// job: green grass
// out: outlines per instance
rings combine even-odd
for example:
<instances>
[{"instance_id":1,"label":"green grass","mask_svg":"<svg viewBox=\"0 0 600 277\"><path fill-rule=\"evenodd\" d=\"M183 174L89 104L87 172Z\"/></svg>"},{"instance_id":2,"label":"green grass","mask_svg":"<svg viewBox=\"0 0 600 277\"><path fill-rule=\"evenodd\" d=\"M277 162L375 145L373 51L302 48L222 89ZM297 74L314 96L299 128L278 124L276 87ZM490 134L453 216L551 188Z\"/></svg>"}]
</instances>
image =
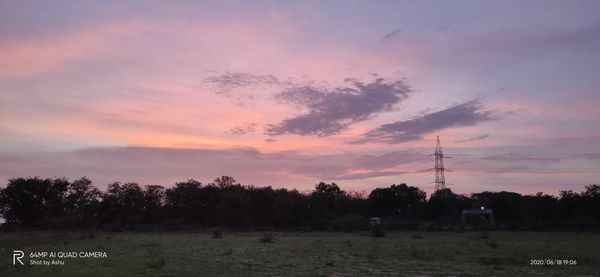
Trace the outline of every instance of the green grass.
<instances>
[{"instance_id":1,"label":"green grass","mask_svg":"<svg viewBox=\"0 0 600 277\"><path fill-rule=\"evenodd\" d=\"M387 232L384 238L373 238L367 233L274 233L271 242L265 242L265 233L255 232L222 232L223 238L212 238L212 232L194 233L116 233L97 232L92 234L87 232L31 232L27 233L0 233L0 276L240 276L371 276L375 275L394 276L433 276L444 275L467 276L504 276L591 275L600 273L600 235L595 233L578 233L492 232L483 237L480 233L426 232ZM12 253L14 249L23 250L27 254L32 251L106 251L109 258L96 260L66 260L64 266L12 266ZM576 266L531 266L530 259L570 259L578 261Z\"/></svg>"}]
</instances>

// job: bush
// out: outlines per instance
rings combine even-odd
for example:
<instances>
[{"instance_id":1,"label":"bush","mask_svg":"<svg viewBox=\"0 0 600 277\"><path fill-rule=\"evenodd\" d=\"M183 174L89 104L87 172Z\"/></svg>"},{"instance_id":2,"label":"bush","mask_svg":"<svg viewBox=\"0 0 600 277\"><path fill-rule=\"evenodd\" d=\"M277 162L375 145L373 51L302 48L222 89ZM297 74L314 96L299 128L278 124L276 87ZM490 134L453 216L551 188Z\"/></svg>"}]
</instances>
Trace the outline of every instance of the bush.
<instances>
[{"instance_id":1,"label":"bush","mask_svg":"<svg viewBox=\"0 0 600 277\"><path fill-rule=\"evenodd\" d=\"M332 221L328 219L325 219L320 218L313 220L311 224L311 228L312 230L323 231L331 231L333 226L332 225Z\"/></svg>"},{"instance_id":2,"label":"bush","mask_svg":"<svg viewBox=\"0 0 600 277\"><path fill-rule=\"evenodd\" d=\"M490 248L495 249L497 249L499 246L499 244L495 242L488 242L487 244Z\"/></svg>"},{"instance_id":3,"label":"bush","mask_svg":"<svg viewBox=\"0 0 600 277\"><path fill-rule=\"evenodd\" d=\"M104 224L103 226L102 224L101 230L109 232L123 232L124 230L123 226L120 224Z\"/></svg>"},{"instance_id":4,"label":"bush","mask_svg":"<svg viewBox=\"0 0 600 277\"><path fill-rule=\"evenodd\" d=\"M181 231L183 228L181 219L171 219L164 221L161 225L162 230L167 231Z\"/></svg>"},{"instance_id":5,"label":"bush","mask_svg":"<svg viewBox=\"0 0 600 277\"><path fill-rule=\"evenodd\" d=\"M222 234L220 230L213 230L212 232L212 236L210 236L214 239L218 239L222 238Z\"/></svg>"},{"instance_id":6,"label":"bush","mask_svg":"<svg viewBox=\"0 0 600 277\"><path fill-rule=\"evenodd\" d=\"M55 230L75 229L78 225L78 220L76 217L68 215L61 215L63 216L58 216L44 220L41 225L45 225L48 229Z\"/></svg>"},{"instance_id":7,"label":"bush","mask_svg":"<svg viewBox=\"0 0 600 277\"><path fill-rule=\"evenodd\" d=\"M161 256L157 257L151 258L146 262L146 265L150 268L156 269L160 269L163 268L166 263L165 259Z\"/></svg>"},{"instance_id":8,"label":"bush","mask_svg":"<svg viewBox=\"0 0 600 277\"><path fill-rule=\"evenodd\" d=\"M270 233L264 233L260 239L260 242L265 243L273 243L274 241L274 235Z\"/></svg>"},{"instance_id":9,"label":"bush","mask_svg":"<svg viewBox=\"0 0 600 277\"><path fill-rule=\"evenodd\" d=\"M501 259L500 259L496 257L479 257L479 260L480 264L485 265L497 265L501 264Z\"/></svg>"},{"instance_id":10,"label":"bush","mask_svg":"<svg viewBox=\"0 0 600 277\"><path fill-rule=\"evenodd\" d=\"M350 232L355 231L366 230L368 226L368 220L362 216L356 215L348 215L335 219L333 222L334 229L340 231L346 231Z\"/></svg>"},{"instance_id":11,"label":"bush","mask_svg":"<svg viewBox=\"0 0 600 277\"><path fill-rule=\"evenodd\" d=\"M422 239L424 238L422 234L418 233L414 233L416 234L412 234L411 237L411 238L416 239Z\"/></svg>"},{"instance_id":12,"label":"bush","mask_svg":"<svg viewBox=\"0 0 600 277\"><path fill-rule=\"evenodd\" d=\"M129 229L130 231L139 232L152 232L156 230L157 229L157 225L151 224L132 224Z\"/></svg>"},{"instance_id":13,"label":"bush","mask_svg":"<svg viewBox=\"0 0 600 277\"><path fill-rule=\"evenodd\" d=\"M426 260L430 258L430 257L426 251L425 250L417 249L412 249L410 253L412 257L413 257L419 260Z\"/></svg>"},{"instance_id":14,"label":"bush","mask_svg":"<svg viewBox=\"0 0 600 277\"><path fill-rule=\"evenodd\" d=\"M78 239L94 239L96 238L96 234L93 232L87 232L89 233L85 233L78 237Z\"/></svg>"},{"instance_id":15,"label":"bush","mask_svg":"<svg viewBox=\"0 0 600 277\"><path fill-rule=\"evenodd\" d=\"M145 263L148 268L158 269L162 269L166 263L166 261L163 255L163 252L153 246L150 246L150 248L146 250L146 254L147 258L146 263Z\"/></svg>"},{"instance_id":16,"label":"bush","mask_svg":"<svg viewBox=\"0 0 600 277\"><path fill-rule=\"evenodd\" d=\"M372 245L369 249L367 253L367 258L369 262L374 262L379 258L381 250L380 249L377 245Z\"/></svg>"},{"instance_id":17,"label":"bush","mask_svg":"<svg viewBox=\"0 0 600 277\"><path fill-rule=\"evenodd\" d=\"M374 237L385 237L385 231L382 225L380 224L376 224L378 225L373 225L371 228L371 236Z\"/></svg>"}]
</instances>

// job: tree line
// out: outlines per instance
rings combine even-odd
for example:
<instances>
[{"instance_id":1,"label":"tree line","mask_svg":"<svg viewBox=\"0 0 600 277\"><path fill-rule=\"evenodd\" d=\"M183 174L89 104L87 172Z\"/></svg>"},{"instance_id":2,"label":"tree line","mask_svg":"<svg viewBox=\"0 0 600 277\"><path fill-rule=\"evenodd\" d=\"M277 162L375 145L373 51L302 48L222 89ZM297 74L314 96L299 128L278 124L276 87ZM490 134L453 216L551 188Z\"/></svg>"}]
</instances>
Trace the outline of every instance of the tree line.
<instances>
[{"instance_id":1,"label":"tree line","mask_svg":"<svg viewBox=\"0 0 600 277\"><path fill-rule=\"evenodd\" d=\"M241 185L232 177L222 176L207 184L192 180L177 183L168 189L157 185L140 186L136 183L111 183L104 192L93 186L92 181L86 178L70 181L65 178L44 178L34 177L10 179L5 187L0 189L0 215L6 218L5 230L26 229L55 229L100 228L110 230L182 230L188 228L226 227L231 228L253 228L354 231L368 228L370 218L380 217L388 228L419 228L442 229L465 228L460 214L463 209L484 208L493 210L496 223L495 228L506 230L597 230L600 225L600 185L586 185L584 192L563 191L557 196L544 194L526 195L508 191L474 193L467 195L456 194L449 189L437 190L428 199L425 192L417 187L400 184L377 188L366 194L347 192L334 183L319 182L311 192L302 193L294 189L248 186Z\"/></svg>"}]
</instances>

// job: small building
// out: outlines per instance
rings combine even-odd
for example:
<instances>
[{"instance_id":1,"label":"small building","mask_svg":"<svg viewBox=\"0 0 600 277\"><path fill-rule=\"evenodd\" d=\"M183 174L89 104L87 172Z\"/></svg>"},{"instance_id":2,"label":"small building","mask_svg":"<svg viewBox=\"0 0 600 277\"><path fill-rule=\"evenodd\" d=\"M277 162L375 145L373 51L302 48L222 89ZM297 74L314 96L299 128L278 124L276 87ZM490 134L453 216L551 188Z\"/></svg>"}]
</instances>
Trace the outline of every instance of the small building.
<instances>
[{"instance_id":1,"label":"small building","mask_svg":"<svg viewBox=\"0 0 600 277\"><path fill-rule=\"evenodd\" d=\"M372 217L369 222L371 226L380 225L381 223L381 218L379 217Z\"/></svg>"},{"instance_id":2,"label":"small building","mask_svg":"<svg viewBox=\"0 0 600 277\"><path fill-rule=\"evenodd\" d=\"M495 220L492 209L487 209L483 206L478 209L463 209L462 212L462 220L463 224L467 225L470 221L474 221L468 219L473 218L478 224L482 224L490 226L495 226Z\"/></svg>"}]
</instances>

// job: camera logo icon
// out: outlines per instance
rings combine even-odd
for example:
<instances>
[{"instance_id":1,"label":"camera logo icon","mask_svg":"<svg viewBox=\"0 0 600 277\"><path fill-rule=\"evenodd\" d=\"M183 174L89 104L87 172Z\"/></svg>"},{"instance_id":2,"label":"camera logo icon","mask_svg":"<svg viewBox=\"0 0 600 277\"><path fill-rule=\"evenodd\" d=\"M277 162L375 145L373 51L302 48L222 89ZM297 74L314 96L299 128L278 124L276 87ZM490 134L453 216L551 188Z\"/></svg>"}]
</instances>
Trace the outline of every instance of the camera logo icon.
<instances>
[{"instance_id":1,"label":"camera logo icon","mask_svg":"<svg viewBox=\"0 0 600 277\"><path fill-rule=\"evenodd\" d=\"M23 251L19 250L14 250L13 253L13 265L16 265L18 261L21 265L25 265L24 264L21 260L25 255Z\"/></svg>"}]
</instances>

